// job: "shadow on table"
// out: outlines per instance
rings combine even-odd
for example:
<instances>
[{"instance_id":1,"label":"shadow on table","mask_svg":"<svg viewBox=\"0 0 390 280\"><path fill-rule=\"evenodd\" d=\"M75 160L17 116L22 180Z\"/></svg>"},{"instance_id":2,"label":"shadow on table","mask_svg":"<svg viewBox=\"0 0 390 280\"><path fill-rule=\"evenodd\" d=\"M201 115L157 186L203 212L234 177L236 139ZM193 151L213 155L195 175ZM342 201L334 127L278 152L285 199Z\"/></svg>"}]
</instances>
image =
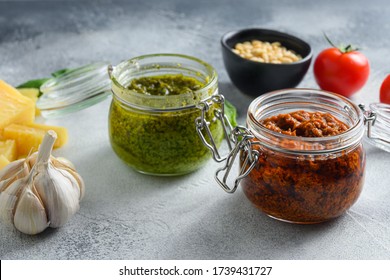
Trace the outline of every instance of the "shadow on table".
<instances>
[{"instance_id":1,"label":"shadow on table","mask_svg":"<svg viewBox=\"0 0 390 280\"><path fill-rule=\"evenodd\" d=\"M171 249L167 250L161 258L166 259L296 259L307 258L308 254L307 250L317 247L323 251L328 248L320 248L324 242L318 242L338 226L340 219L336 219L332 221L319 224L307 225L290 224L272 219L261 212L250 203L242 192L238 190L236 194L217 201L214 205L189 227L181 231L182 235L166 247Z\"/></svg>"},{"instance_id":2,"label":"shadow on table","mask_svg":"<svg viewBox=\"0 0 390 280\"><path fill-rule=\"evenodd\" d=\"M98 148L98 150L92 150L87 154L85 156L83 161L78 162L78 170L81 175L85 174L84 178L86 185L94 185L97 181L102 187L106 186L113 190L123 190L123 189L135 191L141 186L143 189L168 188L174 183L185 179L187 175L179 176L154 176L142 174L136 171L132 168L124 163L114 152L108 143L106 146Z\"/></svg>"}]
</instances>

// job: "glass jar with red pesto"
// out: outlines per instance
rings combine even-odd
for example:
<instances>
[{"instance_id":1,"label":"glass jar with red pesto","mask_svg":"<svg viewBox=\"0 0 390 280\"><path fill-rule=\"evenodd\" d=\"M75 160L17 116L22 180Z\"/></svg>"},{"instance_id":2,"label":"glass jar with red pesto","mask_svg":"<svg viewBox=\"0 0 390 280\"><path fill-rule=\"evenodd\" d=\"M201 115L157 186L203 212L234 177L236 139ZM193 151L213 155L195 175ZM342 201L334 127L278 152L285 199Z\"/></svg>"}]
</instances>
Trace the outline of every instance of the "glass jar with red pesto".
<instances>
[{"instance_id":1,"label":"glass jar with red pesto","mask_svg":"<svg viewBox=\"0 0 390 280\"><path fill-rule=\"evenodd\" d=\"M294 223L317 223L329 220L341 215L356 202L362 190L364 182L366 157L361 141L365 131L363 114L359 107L346 98L338 95L322 91L299 89L290 89L270 93L261 96L252 102L247 112L247 127L255 137L250 140L252 151L257 151L257 160L254 164L252 169L241 181L241 185L246 196L255 206L268 215L276 219ZM242 166L246 157L246 152L241 152L240 161Z\"/></svg>"}]
</instances>

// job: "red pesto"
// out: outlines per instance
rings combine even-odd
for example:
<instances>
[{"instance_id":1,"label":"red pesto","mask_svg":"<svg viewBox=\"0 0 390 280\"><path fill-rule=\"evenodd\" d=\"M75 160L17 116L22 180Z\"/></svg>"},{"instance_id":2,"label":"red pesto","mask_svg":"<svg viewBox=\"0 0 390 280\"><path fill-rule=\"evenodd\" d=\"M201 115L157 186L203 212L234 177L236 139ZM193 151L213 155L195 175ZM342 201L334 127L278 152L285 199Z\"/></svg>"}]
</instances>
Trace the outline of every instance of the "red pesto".
<instances>
[{"instance_id":1,"label":"red pesto","mask_svg":"<svg viewBox=\"0 0 390 280\"><path fill-rule=\"evenodd\" d=\"M337 135L347 130L348 126L330 114L329 113L311 112L302 111L302 110L286 114L282 114L268 118L262 121L262 124L269 129L274 131L293 136L312 137L320 137Z\"/></svg>"},{"instance_id":2,"label":"red pesto","mask_svg":"<svg viewBox=\"0 0 390 280\"><path fill-rule=\"evenodd\" d=\"M296 155L279 152L256 143L253 148L259 151L260 155L254 168L247 177L243 179L241 184L244 192L250 201L257 207L270 216L282 220L295 223L319 223L340 216L355 203L361 192L364 180L365 168L365 154L361 144L336 153L328 154L322 154ZM330 114L326 114L318 112L313 113L302 111L297 111L292 113L273 116L262 121L263 126L274 131L293 136L320 137L337 135L348 130L348 126ZM241 164L245 158L245 154L241 154ZM297 137L298 142L301 137Z\"/></svg>"}]
</instances>

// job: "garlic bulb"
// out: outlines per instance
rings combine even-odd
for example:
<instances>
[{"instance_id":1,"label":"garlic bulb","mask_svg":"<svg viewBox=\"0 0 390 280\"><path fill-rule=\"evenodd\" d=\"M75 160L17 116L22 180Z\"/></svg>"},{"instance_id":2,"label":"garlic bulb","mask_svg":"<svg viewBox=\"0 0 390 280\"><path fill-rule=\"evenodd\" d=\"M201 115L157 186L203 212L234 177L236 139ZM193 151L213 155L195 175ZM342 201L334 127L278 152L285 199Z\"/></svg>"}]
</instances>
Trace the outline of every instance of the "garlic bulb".
<instances>
[{"instance_id":1,"label":"garlic bulb","mask_svg":"<svg viewBox=\"0 0 390 280\"><path fill-rule=\"evenodd\" d=\"M58 160L50 154L57 136L54 131L49 131L44 138L38 152L31 155L25 159L12 162L0 172L0 219L4 222L13 224L20 231L27 234L36 234L44 231L47 227L51 227L55 228L63 225L79 210L79 201L84 197L84 182L71 163L67 159Z\"/></svg>"}]
</instances>

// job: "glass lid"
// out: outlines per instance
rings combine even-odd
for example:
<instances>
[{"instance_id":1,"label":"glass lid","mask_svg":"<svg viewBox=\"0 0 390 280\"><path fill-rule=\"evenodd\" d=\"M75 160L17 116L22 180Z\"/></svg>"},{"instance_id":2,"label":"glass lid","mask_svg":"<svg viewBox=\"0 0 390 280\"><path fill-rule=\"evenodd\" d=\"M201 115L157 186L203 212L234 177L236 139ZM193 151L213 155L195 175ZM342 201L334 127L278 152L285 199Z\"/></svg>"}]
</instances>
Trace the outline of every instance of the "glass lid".
<instances>
[{"instance_id":1,"label":"glass lid","mask_svg":"<svg viewBox=\"0 0 390 280\"><path fill-rule=\"evenodd\" d=\"M385 151L390 152L390 105L382 103L373 103L369 105L369 110L365 110L365 106L361 104L359 107L363 110L367 132L366 139L369 143Z\"/></svg>"},{"instance_id":2,"label":"glass lid","mask_svg":"<svg viewBox=\"0 0 390 280\"><path fill-rule=\"evenodd\" d=\"M50 118L59 117L72 112L78 111L91 106L103 100L110 95L111 89L111 81L108 76L107 65L110 63L104 62L99 62L80 67L51 79L44 83L40 88L42 95L38 100L36 106L41 111L41 115L46 118Z\"/></svg>"}]
</instances>

